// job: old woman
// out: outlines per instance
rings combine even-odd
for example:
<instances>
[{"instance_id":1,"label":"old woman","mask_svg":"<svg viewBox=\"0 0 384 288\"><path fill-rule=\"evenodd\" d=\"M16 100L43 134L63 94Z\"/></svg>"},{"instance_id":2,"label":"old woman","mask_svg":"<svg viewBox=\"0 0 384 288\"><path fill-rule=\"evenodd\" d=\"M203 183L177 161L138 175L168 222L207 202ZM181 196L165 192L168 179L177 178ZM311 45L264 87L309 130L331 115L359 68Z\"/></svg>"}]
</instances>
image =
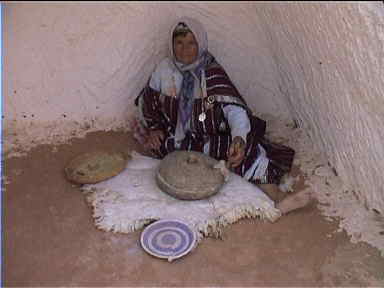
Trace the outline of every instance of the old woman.
<instances>
[{"instance_id":1,"label":"old woman","mask_svg":"<svg viewBox=\"0 0 384 288\"><path fill-rule=\"evenodd\" d=\"M170 55L158 64L146 86L141 92L135 102L138 107L139 115L139 128L136 133L138 139L158 158L162 158L167 154L175 150L189 150L202 152L218 160L225 160L232 171L249 181L256 184L278 184L284 174L290 172L295 152L289 147L272 143L264 137L266 123L253 114L225 71L208 50L207 34L202 24L195 20L185 17L177 21L170 31Z\"/></svg>"}]
</instances>

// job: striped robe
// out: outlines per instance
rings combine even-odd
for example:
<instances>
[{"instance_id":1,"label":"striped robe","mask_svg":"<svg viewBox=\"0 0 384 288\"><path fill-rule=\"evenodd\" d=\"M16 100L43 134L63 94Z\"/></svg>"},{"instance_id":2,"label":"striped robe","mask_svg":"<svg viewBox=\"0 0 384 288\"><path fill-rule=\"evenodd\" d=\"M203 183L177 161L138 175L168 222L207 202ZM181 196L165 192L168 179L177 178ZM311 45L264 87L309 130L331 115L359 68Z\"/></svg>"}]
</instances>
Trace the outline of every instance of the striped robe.
<instances>
[{"instance_id":1,"label":"striped robe","mask_svg":"<svg viewBox=\"0 0 384 288\"><path fill-rule=\"evenodd\" d=\"M222 108L228 105L238 105L245 109L250 120L251 130L247 136L245 158L241 165L235 168L233 172L241 176L245 175L260 155L260 144L264 149L269 160L266 172L263 176L256 179L251 177L250 181L257 184L266 183L279 183L282 176L291 169L295 151L286 146L272 143L264 137L266 126L266 122L253 115L252 111L247 107L246 103L223 69L217 62L213 61L205 70L207 98L194 99L189 131L179 147L180 150L186 150L203 152L218 160L227 160L227 155L232 138L229 124L225 116ZM175 143L174 138L178 115L179 99L174 97L162 94L151 88L148 84L137 97L135 103L139 108L141 119L146 129L153 130L161 129L165 135L159 150L152 150L153 154L160 158L175 150ZM199 121L199 116L204 110L207 118L203 121ZM205 144L209 145L208 149L204 149Z\"/></svg>"}]
</instances>

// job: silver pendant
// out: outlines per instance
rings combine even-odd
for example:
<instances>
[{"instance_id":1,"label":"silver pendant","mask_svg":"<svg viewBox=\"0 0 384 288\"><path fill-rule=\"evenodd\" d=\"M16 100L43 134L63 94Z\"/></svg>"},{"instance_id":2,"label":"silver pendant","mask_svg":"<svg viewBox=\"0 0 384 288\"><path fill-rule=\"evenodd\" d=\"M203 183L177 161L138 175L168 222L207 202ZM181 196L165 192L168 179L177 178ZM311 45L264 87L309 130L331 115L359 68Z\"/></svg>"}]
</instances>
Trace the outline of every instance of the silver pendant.
<instances>
[{"instance_id":1,"label":"silver pendant","mask_svg":"<svg viewBox=\"0 0 384 288\"><path fill-rule=\"evenodd\" d=\"M199 116L199 121L202 122L206 119L206 115L203 111Z\"/></svg>"},{"instance_id":2,"label":"silver pendant","mask_svg":"<svg viewBox=\"0 0 384 288\"><path fill-rule=\"evenodd\" d=\"M225 132L227 127L226 126L225 122L221 122L219 126L219 131L221 132Z\"/></svg>"}]
</instances>

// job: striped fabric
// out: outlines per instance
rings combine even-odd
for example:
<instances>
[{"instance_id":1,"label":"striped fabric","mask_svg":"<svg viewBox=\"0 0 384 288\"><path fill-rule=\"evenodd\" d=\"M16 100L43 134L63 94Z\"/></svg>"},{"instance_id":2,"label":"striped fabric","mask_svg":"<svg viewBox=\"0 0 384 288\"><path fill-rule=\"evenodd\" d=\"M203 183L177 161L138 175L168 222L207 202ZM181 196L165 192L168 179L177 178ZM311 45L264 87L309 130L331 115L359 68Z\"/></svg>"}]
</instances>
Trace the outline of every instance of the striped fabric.
<instances>
[{"instance_id":1,"label":"striped fabric","mask_svg":"<svg viewBox=\"0 0 384 288\"><path fill-rule=\"evenodd\" d=\"M190 129L180 146L180 150L186 150L202 152L206 151L212 157L219 160L227 160L227 154L231 141L231 131L222 109L225 105L238 105L245 109L250 119L251 129L247 136L246 157L240 166L235 168L233 172L243 177L247 175L249 181L257 184L268 183L279 183L282 176L291 169L295 151L284 145L272 143L264 137L266 123L252 114L246 103L221 66L215 60L205 71L208 98L203 99L195 99L193 105L190 125ZM177 122L179 99L162 94L147 85L141 92L135 102L139 107L141 118L141 124L147 129L152 130L161 129L166 136L159 150L151 152L160 158L175 150L174 136ZM262 163L267 167L261 177L259 165L255 165L255 161ZM199 121L199 116L204 110L207 118L203 121ZM260 159L264 152L267 159ZM258 175L256 178L248 175Z\"/></svg>"}]
</instances>

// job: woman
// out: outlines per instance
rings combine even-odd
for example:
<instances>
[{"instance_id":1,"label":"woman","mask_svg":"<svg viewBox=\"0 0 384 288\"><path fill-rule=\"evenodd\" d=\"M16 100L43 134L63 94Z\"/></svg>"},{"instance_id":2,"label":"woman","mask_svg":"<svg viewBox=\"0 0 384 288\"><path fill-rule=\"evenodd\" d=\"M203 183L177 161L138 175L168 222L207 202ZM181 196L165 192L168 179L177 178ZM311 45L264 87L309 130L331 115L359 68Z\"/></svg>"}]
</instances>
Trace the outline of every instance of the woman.
<instances>
[{"instance_id":1,"label":"woman","mask_svg":"<svg viewBox=\"0 0 384 288\"><path fill-rule=\"evenodd\" d=\"M285 146L270 143L264 136L266 125L265 121L255 117L222 67L208 51L207 35L201 23L186 17L179 20L171 30L170 57L165 59L157 66L148 83L137 98L135 102L139 109L140 121L141 141L156 157L160 158L177 149L182 150L189 150L202 152L218 160L226 160L229 168L235 173L256 184L278 184L282 176L291 169L295 150Z\"/></svg>"}]
</instances>

